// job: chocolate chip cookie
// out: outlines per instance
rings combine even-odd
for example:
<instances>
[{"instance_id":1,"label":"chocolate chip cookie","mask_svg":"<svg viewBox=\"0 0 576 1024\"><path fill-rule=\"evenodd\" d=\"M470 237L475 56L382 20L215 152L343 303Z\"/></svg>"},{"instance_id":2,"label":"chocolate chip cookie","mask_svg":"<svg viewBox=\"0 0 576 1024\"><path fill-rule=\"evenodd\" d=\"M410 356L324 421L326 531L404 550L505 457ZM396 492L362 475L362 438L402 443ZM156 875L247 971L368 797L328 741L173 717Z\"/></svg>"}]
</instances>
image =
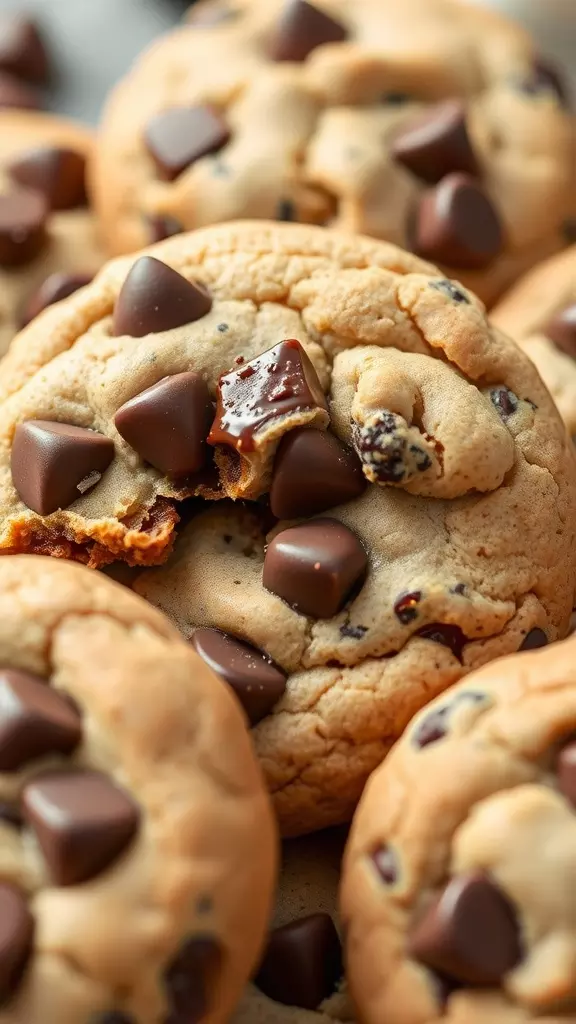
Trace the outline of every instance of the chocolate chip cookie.
<instances>
[{"instance_id":1,"label":"chocolate chip cookie","mask_svg":"<svg viewBox=\"0 0 576 1024\"><path fill-rule=\"evenodd\" d=\"M576 436L576 245L534 269L496 306L491 315L494 322L505 331L515 338L534 363L552 395L572 437Z\"/></svg>"},{"instance_id":2,"label":"chocolate chip cookie","mask_svg":"<svg viewBox=\"0 0 576 1024\"><path fill-rule=\"evenodd\" d=\"M0 558L0 847L0 1016L9 1024L185 1024L206 1019L226 1021L260 952L267 923L275 860L274 832L267 800L241 717L226 691L160 614L99 574L52 559Z\"/></svg>"},{"instance_id":3,"label":"chocolate chip cookie","mask_svg":"<svg viewBox=\"0 0 576 1024\"><path fill-rule=\"evenodd\" d=\"M538 58L525 32L493 12L446 0L316 0L210 0L192 7L191 22L154 44L112 94L103 121L93 179L95 201L109 245L117 252L127 252L182 230L243 217L300 221L360 232L401 245L438 264L490 303L523 271L562 246L561 226L571 204L572 127L559 77Z\"/></svg>"},{"instance_id":4,"label":"chocolate chip cookie","mask_svg":"<svg viewBox=\"0 0 576 1024\"><path fill-rule=\"evenodd\" d=\"M49 304L60 300L87 283L105 259L98 241L95 220L87 205L85 182L86 164L92 149L92 134L81 125L52 116L27 112L0 111L0 356L4 352L17 331Z\"/></svg>"},{"instance_id":5,"label":"chocolate chip cookie","mask_svg":"<svg viewBox=\"0 0 576 1024\"><path fill-rule=\"evenodd\" d=\"M348 978L362 1024L417 1024L434 1021L481 1024L573 1020L576 997L576 924L573 905L576 786L576 639L487 666L419 713L387 760L369 782L354 823L343 869L342 909L348 937Z\"/></svg>"}]
</instances>

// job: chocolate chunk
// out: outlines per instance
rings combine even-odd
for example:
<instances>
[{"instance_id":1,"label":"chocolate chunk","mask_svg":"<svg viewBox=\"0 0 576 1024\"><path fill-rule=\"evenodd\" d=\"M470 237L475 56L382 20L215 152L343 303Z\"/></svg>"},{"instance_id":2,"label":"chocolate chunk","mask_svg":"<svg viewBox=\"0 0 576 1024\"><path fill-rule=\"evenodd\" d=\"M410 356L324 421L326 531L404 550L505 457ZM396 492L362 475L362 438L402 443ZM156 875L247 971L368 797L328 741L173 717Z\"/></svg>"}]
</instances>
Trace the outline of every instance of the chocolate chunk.
<instances>
[{"instance_id":1,"label":"chocolate chunk","mask_svg":"<svg viewBox=\"0 0 576 1024\"><path fill-rule=\"evenodd\" d=\"M260 428L271 420L303 410L318 408L327 410L327 403L314 366L299 341L291 339L284 341L250 361L222 376L219 380L216 415L208 439L209 445L226 444L244 452L255 450L254 436Z\"/></svg>"},{"instance_id":2,"label":"chocolate chunk","mask_svg":"<svg viewBox=\"0 0 576 1024\"><path fill-rule=\"evenodd\" d=\"M30 190L19 189L0 196L0 267L20 266L34 260L41 252L47 240L46 225L48 210L44 198L39 194Z\"/></svg>"},{"instance_id":3,"label":"chocolate chunk","mask_svg":"<svg viewBox=\"0 0 576 1024\"><path fill-rule=\"evenodd\" d=\"M156 243L179 234L184 230L182 225L179 221L172 217L167 215L159 215L148 218L149 229L150 233L150 242Z\"/></svg>"},{"instance_id":4,"label":"chocolate chunk","mask_svg":"<svg viewBox=\"0 0 576 1024\"><path fill-rule=\"evenodd\" d=\"M274 465L274 474L270 492L270 503L273 514L279 518L291 518L311 516L354 499L364 491L366 484L358 458L333 435L316 429L298 428L285 435L280 443Z\"/></svg>"},{"instance_id":5,"label":"chocolate chunk","mask_svg":"<svg viewBox=\"0 0 576 1024\"><path fill-rule=\"evenodd\" d=\"M544 647L549 643L546 633L540 627L534 627L527 633L522 642L519 649L521 651L532 650Z\"/></svg>"},{"instance_id":6,"label":"chocolate chunk","mask_svg":"<svg viewBox=\"0 0 576 1024\"><path fill-rule=\"evenodd\" d=\"M576 807L576 741L572 740L565 745L558 755L556 766L557 781L559 790L563 794L573 807Z\"/></svg>"},{"instance_id":7,"label":"chocolate chunk","mask_svg":"<svg viewBox=\"0 0 576 1024\"><path fill-rule=\"evenodd\" d=\"M92 281L92 275L78 273L72 274L57 272L48 276L27 302L20 321L20 326L24 327L47 307L66 298Z\"/></svg>"},{"instance_id":8,"label":"chocolate chunk","mask_svg":"<svg viewBox=\"0 0 576 1024\"><path fill-rule=\"evenodd\" d=\"M368 563L366 552L355 534L339 521L328 518L319 518L305 524L282 531L269 544L265 556L262 581L265 588L285 601L301 614L317 618L330 618L340 611L353 591L365 577Z\"/></svg>"},{"instance_id":9,"label":"chocolate chunk","mask_svg":"<svg viewBox=\"0 0 576 1024\"><path fill-rule=\"evenodd\" d=\"M205 288L197 282L190 282L176 271L152 256L143 256L136 260L128 274L116 302L113 319L112 331L115 336L143 337L148 334L164 332L198 320L210 312L212 305L211 297Z\"/></svg>"},{"instance_id":10,"label":"chocolate chunk","mask_svg":"<svg viewBox=\"0 0 576 1024\"><path fill-rule=\"evenodd\" d=\"M430 108L414 122L408 125L394 141L391 148L392 157L404 166L420 179L430 184L436 184L451 172L463 172L475 176L480 172L468 133L466 121L466 108L462 101L455 99L439 103Z\"/></svg>"},{"instance_id":11,"label":"chocolate chunk","mask_svg":"<svg viewBox=\"0 0 576 1024\"><path fill-rule=\"evenodd\" d=\"M10 74L0 71L0 109L17 109L34 110L41 109L42 105L42 101L37 91L27 85L22 81Z\"/></svg>"},{"instance_id":12,"label":"chocolate chunk","mask_svg":"<svg viewBox=\"0 0 576 1024\"><path fill-rule=\"evenodd\" d=\"M296 209L294 204L291 200L285 199L279 201L276 212L276 220L283 222L292 222L298 220Z\"/></svg>"},{"instance_id":13,"label":"chocolate chunk","mask_svg":"<svg viewBox=\"0 0 576 1024\"><path fill-rule=\"evenodd\" d=\"M234 637L213 628L198 628L192 638L192 644L196 651L217 675L230 685L248 716L251 726L255 725L267 715L284 693L286 684L286 675L271 659L256 648Z\"/></svg>"},{"instance_id":14,"label":"chocolate chunk","mask_svg":"<svg viewBox=\"0 0 576 1024\"><path fill-rule=\"evenodd\" d=\"M468 639L459 627L455 625L440 623L431 623L417 630L415 635L420 637L440 644L449 648L457 659L462 661L463 649Z\"/></svg>"},{"instance_id":15,"label":"chocolate chunk","mask_svg":"<svg viewBox=\"0 0 576 1024\"><path fill-rule=\"evenodd\" d=\"M218 976L222 962L222 949L217 939L210 935L189 936L165 972L164 982L170 1007L170 1012L165 1024L200 1024L209 1011L212 993L218 982Z\"/></svg>"},{"instance_id":16,"label":"chocolate chunk","mask_svg":"<svg viewBox=\"0 0 576 1024\"><path fill-rule=\"evenodd\" d=\"M492 403L502 418L505 421L517 411L519 402L517 397L509 388L503 387L490 390L490 398Z\"/></svg>"},{"instance_id":17,"label":"chocolate chunk","mask_svg":"<svg viewBox=\"0 0 576 1024\"><path fill-rule=\"evenodd\" d=\"M65 886L82 883L101 873L122 855L135 836L139 825L140 812L133 800L110 779L99 772L78 770L65 772L48 772L35 778L23 788L23 810L26 819L33 829L46 861L51 877L55 884Z\"/></svg>"},{"instance_id":18,"label":"chocolate chunk","mask_svg":"<svg viewBox=\"0 0 576 1024\"><path fill-rule=\"evenodd\" d=\"M49 77L49 65L48 56L38 27L35 21L23 15L3 13L0 17L0 69L24 80L39 84L45 84Z\"/></svg>"},{"instance_id":19,"label":"chocolate chunk","mask_svg":"<svg viewBox=\"0 0 576 1024\"><path fill-rule=\"evenodd\" d=\"M470 304L470 300L466 293L461 288L456 286L453 282L448 279L440 279L436 281L430 281L430 287L447 295L452 300L457 303L461 303Z\"/></svg>"},{"instance_id":20,"label":"chocolate chunk","mask_svg":"<svg viewBox=\"0 0 576 1024\"><path fill-rule=\"evenodd\" d=\"M41 192L51 210L66 210L85 205L87 200L86 195L85 176L86 162L83 154L70 149L50 147L32 149L23 153L7 165L7 171L13 181L19 185Z\"/></svg>"},{"instance_id":21,"label":"chocolate chunk","mask_svg":"<svg viewBox=\"0 0 576 1024\"><path fill-rule=\"evenodd\" d=\"M389 886L393 885L398 881L399 868L397 856L393 848L386 844L381 846L372 853L372 861L382 881Z\"/></svg>"},{"instance_id":22,"label":"chocolate chunk","mask_svg":"<svg viewBox=\"0 0 576 1024\"><path fill-rule=\"evenodd\" d=\"M82 728L80 716L67 700L49 687L44 680L23 671L12 669L0 669L0 772L15 772L32 760L53 754L70 754L81 740Z\"/></svg>"},{"instance_id":23,"label":"chocolate chunk","mask_svg":"<svg viewBox=\"0 0 576 1024\"><path fill-rule=\"evenodd\" d=\"M493 204L481 185L465 174L453 173L445 177L437 186L426 191L421 198L414 221L411 245L415 253L426 259L465 269L481 269L487 267L499 254L504 244L502 224Z\"/></svg>"},{"instance_id":24,"label":"chocolate chunk","mask_svg":"<svg viewBox=\"0 0 576 1024\"><path fill-rule=\"evenodd\" d=\"M91 430L62 423L37 420L29 420L16 426L12 445L11 462L11 472L14 486L24 504L40 515L48 515L60 508L66 508L98 483L114 456L114 445L110 439Z\"/></svg>"},{"instance_id":25,"label":"chocolate chunk","mask_svg":"<svg viewBox=\"0 0 576 1024\"><path fill-rule=\"evenodd\" d=\"M478 986L498 986L505 974L516 966L522 956L519 929L514 910L506 895L486 876L479 872L471 872L451 880L443 891L428 908L423 918L417 923L409 941L410 955L433 970L467 984Z\"/></svg>"},{"instance_id":26,"label":"chocolate chunk","mask_svg":"<svg viewBox=\"0 0 576 1024\"><path fill-rule=\"evenodd\" d=\"M277 25L268 44L268 54L273 61L284 61L303 62L315 48L324 44L345 41L348 37L348 32L344 25L328 16L326 12L316 7L305 0L287 0Z\"/></svg>"},{"instance_id":27,"label":"chocolate chunk","mask_svg":"<svg viewBox=\"0 0 576 1024\"><path fill-rule=\"evenodd\" d=\"M146 125L144 136L147 148L156 165L159 175L163 180L172 181L191 165L202 157L220 150L226 145L230 138L229 128L217 111L209 106L196 106L192 107L174 107L154 116Z\"/></svg>"},{"instance_id":28,"label":"chocolate chunk","mask_svg":"<svg viewBox=\"0 0 576 1024\"><path fill-rule=\"evenodd\" d=\"M543 329L543 333L564 353L576 359L576 302L556 313Z\"/></svg>"},{"instance_id":29,"label":"chocolate chunk","mask_svg":"<svg viewBox=\"0 0 576 1024\"><path fill-rule=\"evenodd\" d=\"M458 694L444 705L434 709L421 718L413 732L412 741L417 748L421 749L443 739L449 732L451 715L457 707L467 703L478 704L486 701L486 697L481 693L470 691L466 691Z\"/></svg>"},{"instance_id":30,"label":"chocolate chunk","mask_svg":"<svg viewBox=\"0 0 576 1024\"><path fill-rule=\"evenodd\" d=\"M324 913L317 913L292 922L276 929L271 932L263 960L255 980L256 986L271 999L283 1004L311 1010L317 1009L322 1001L334 992L343 973L342 954L340 940L331 917Z\"/></svg>"},{"instance_id":31,"label":"chocolate chunk","mask_svg":"<svg viewBox=\"0 0 576 1024\"><path fill-rule=\"evenodd\" d=\"M0 1004L5 1004L14 993L21 979L32 950L34 930L34 920L23 894L13 886L7 883L0 883Z\"/></svg>"},{"instance_id":32,"label":"chocolate chunk","mask_svg":"<svg viewBox=\"0 0 576 1024\"><path fill-rule=\"evenodd\" d=\"M116 428L129 445L146 461L163 473L176 477L198 472L205 465L207 452L206 439L213 416L213 407L206 383L200 374L193 372L185 372L164 378L127 402L117 412L114 420Z\"/></svg>"},{"instance_id":33,"label":"chocolate chunk","mask_svg":"<svg viewBox=\"0 0 576 1024\"><path fill-rule=\"evenodd\" d=\"M405 625L410 623L416 619L419 613L419 604L422 598L422 591L413 591L401 594L396 600L394 604L394 612L401 623Z\"/></svg>"}]
</instances>

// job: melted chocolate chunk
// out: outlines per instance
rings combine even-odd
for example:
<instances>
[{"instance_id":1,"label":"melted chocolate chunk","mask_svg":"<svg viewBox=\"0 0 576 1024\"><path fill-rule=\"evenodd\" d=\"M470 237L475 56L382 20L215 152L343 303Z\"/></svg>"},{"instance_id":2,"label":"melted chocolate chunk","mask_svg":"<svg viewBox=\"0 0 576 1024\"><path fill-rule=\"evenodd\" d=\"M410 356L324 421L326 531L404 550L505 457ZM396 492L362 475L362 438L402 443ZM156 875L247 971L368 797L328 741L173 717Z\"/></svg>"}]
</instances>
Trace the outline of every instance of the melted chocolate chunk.
<instances>
[{"instance_id":1,"label":"melted chocolate chunk","mask_svg":"<svg viewBox=\"0 0 576 1024\"><path fill-rule=\"evenodd\" d=\"M251 645L216 629L203 627L196 630L192 638L192 646L214 672L227 682L234 691L245 711L252 727L266 717L283 694L286 686L286 674L266 655Z\"/></svg>"},{"instance_id":2,"label":"melted chocolate chunk","mask_svg":"<svg viewBox=\"0 0 576 1024\"><path fill-rule=\"evenodd\" d=\"M499 387L490 391L490 400L504 421L517 411L519 403L517 396L509 389L505 387Z\"/></svg>"},{"instance_id":3,"label":"melted chocolate chunk","mask_svg":"<svg viewBox=\"0 0 576 1024\"><path fill-rule=\"evenodd\" d=\"M349 36L344 25L332 18L325 12L305 0L286 0L279 22L268 44L268 55L275 61L284 61L303 62L315 48L324 44L344 41Z\"/></svg>"},{"instance_id":4,"label":"melted chocolate chunk","mask_svg":"<svg viewBox=\"0 0 576 1024\"><path fill-rule=\"evenodd\" d=\"M327 403L316 371L299 340L286 340L252 360L222 376L219 382L216 414L208 439L209 445L225 444L244 452L255 450L254 435L269 421L303 410L316 409L327 410Z\"/></svg>"},{"instance_id":5,"label":"melted chocolate chunk","mask_svg":"<svg viewBox=\"0 0 576 1024\"><path fill-rule=\"evenodd\" d=\"M170 1012L165 1024L199 1024L209 1011L212 993L217 983L222 961L222 949L217 939L210 934L191 936L186 940L166 970L164 979L167 997L170 1005Z\"/></svg>"},{"instance_id":6,"label":"melted chocolate chunk","mask_svg":"<svg viewBox=\"0 0 576 1024\"><path fill-rule=\"evenodd\" d=\"M500 254L504 244L503 227L498 214L489 197L480 184L468 175L457 172L447 175L436 187L428 189L422 196L411 226L411 247L416 254L431 261L465 269L484 269Z\"/></svg>"},{"instance_id":7,"label":"melted chocolate chunk","mask_svg":"<svg viewBox=\"0 0 576 1024\"><path fill-rule=\"evenodd\" d=\"M368 630L368 627L361 625L344 624L340 626L340 633L341 637L359 640L362 639Z\"/></svg>"},{"instance_id":8,"label":"melted chocolate chunk","mask_svg":"<svg viewBox=\"0 0 576 1024\"><path fill-rule=\"evenodd\" d=\"M435 105L405 127L392 143L391 156L419 178L430 184L436 184L449 173L459 171L475 176L480 172L467 129L465 104L460 100L447 100Z\"/></svg>"},{"instance_id":9,"label":"melted chocolate chunk","mask_svg":"<svg viewBox=\"0 0 576 1024\"><path fill-rule=\"evenodd\" d=\"M470 304L470 300L468 296L463 290L448 279L438 279L440 280L430 282L430 287L445 294L452 300L457 303L461 303Z\"/></svg>"},{"instance_id":10,"label":"melted chocolate chunk","mask_svg":"<svg viewBox=\"0 0 576 1024\"><path fill-rule=\"evenodd\" d=\"M372 861L382 882L388 886L392 886L398 881L399 871L399 866L396 853L393 848L387 844L379 847L372 853Z\"/></svg>"},{"instance_id":11,"label":"melted chocolate chunk","mask_svg":"<svg viewBox=\"0 0 576 1024\"><path fill-rule=\"evenodd\" d=\"M487 698L481 693L470 691L465 691L458 694L448 702L440 707L436 707L421 718L412 733L412 742L417 748L421 749L443 739L449 732L451 714L457 707L467 703L477 704L485 702Z\"/></svg>"},{"instance_id":12,"label":"melted chocolate chunk","mask_svg":"<svg viewBox=\"0 0 576 1024\"><path fill-rule=\"evenodd\" d=\"M422 591L413 591L401 594L394 603L394 612L402 624L408 624L415 620L419 614L419 604L422 598Z\"/></svg>"},{"instance_id":13,"label":"melted chocolate chunk","mask_svg":"<svg viewBox=\"0 0 576 1024\"><path fill-rule=\"evenodd\" d=\"M333 922L328 914L318 913L292 922L274 930L270 935L268 945L261 965L255 980L256 985L270 998L280 1003L312 1010L317 1009L322 1001L334 992L343 972L341 944Z\"/></svg>"}]
</instances>

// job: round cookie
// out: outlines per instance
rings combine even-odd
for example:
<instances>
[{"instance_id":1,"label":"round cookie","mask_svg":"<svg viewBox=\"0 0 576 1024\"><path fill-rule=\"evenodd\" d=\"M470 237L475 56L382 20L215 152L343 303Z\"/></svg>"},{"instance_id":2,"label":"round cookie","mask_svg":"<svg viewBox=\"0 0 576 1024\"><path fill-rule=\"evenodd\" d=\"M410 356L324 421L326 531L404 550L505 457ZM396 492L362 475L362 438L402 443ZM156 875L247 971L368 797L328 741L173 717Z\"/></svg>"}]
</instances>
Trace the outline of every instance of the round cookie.
<instances>
[{"instance_id":1,"label":"round cookie","mask_svg":"<svg viewBox=\"0 0 576 1024\"><path fill-rule=\"evenodd\" d=\"M89 281L105 260L98 240L95 219L86 204L85 183L85 165L91 154L93 141L91 132L79 124L49 115L19 111L0 111L0 356L4 353L13 337L22 326L48 304L63 298Z\"/></svg>"},{"instance_id":2,"label":"round cookie","mask_svg":"<svg viewBox=\"0 0 576 1024\"><path fill-rule=\"evenodd\" d=\"M339 935L337 900L341 863L346 834L345 829L334 829L285 842L282 849L282 866L276 903L269 940L255 983L249 986L230 1024L327 1024L331 1022L352 1022L354 1017L342 978L342 953Z\"/></svg>"},{"instance_id":3,"label":"round cookie","mask_svg":"<svg viewBox=\"0 0 576 1024\"><path fill-rule=\"evenodd\" d=\"M576 436L576 245L533 269L511 290L492 311L491 318L498 327L515 338L534 363L551 393L572 437Z\"/></svg>"},{"instance_id":4,"label":"round cookie","mask_svg":"<svg viewBox=\"0 0 576 1024\"><path fill-rule=\"evenodd\" d=\"M145 53L111 95L103 119L93 173L93 194L108 244L117 252L128 252L173 233L236 218L265 218L308 222L367 234L409 248L440 266L490 303L524 271L563 246L561 227L571 207L572 129L557 76L539 60L525 31L495 13L450 0L354 0L320 0L313 5L303 0L209 0L192 8L191 23L160 39Z\"/></svg>"},{"instance_id":5,"label":"round cookie","mask_svg":"<svg viewBox=\"0 0 576 1024\"><path fill-rule=\"evenodd\" d=\"M79 566L37 557L0 559L0 687L3 711L0 726L0 1018L4 1024L178 1024L195 1020L218 1024L228 1018L258 957L267 924L275 861L275 834L268 803L240 714L225 690L161 615L123 588Z\"/></svg>"},{"instance_id":6,"label":"round cookie","mask_svg":"<svg viewBox=\"0 0 576 1024\"><path fill-rule=\"evenodd\" d=\"M554 1024L574 1019L576 996L576 922L573 902L576 837L575 817L576 640L572 638L542 651L523 654L485 667L445 694L417 716L384 764L371 777L357 813L345 857L341 897L343 918L347 931L347 971L361 1024L427 1024L446 1020L458 1024L524 1024L536 1020Z\"/></svg>"}]
</instances>

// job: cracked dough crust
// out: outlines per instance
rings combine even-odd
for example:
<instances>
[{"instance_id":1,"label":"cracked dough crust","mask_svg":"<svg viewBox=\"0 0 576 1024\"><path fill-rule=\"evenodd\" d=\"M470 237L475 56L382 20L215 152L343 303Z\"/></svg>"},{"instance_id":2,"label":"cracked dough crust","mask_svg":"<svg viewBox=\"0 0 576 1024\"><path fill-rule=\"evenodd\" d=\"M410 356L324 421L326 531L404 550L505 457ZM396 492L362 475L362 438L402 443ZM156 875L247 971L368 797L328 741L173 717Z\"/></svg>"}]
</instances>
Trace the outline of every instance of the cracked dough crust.
<instances>
[{"instance_id":1,"label":"cracked dough crust","mask_svg":"<svg viewBox=\"0 0 576 1024\"><path fill-rule=\"evenodd\" d=\"M383 766L371 777L357 813L345 857L341 894L342 912L347 929L348 980L363 1024L435 1024L440 1021L455 1024L526 1024L536 1020L552 1024L574 1019L576 926L573 903L575 830L573 807L554 789L553 756L561 742L573 738L576 725L575 638L544 650L523 654L483 668L417 716ZM487 871L511 901L519 919L525 949L519 965L505 975L500 988L456 990L442 1010L428 972L405 953L406 936L413 918L451 874L476 870ZM446 705L452 706L447 736L419 750L413 740L426 714ZM400 868L400 881L390 889L380 882L370 857L383 843L394 849ZM459 694L471 691L484 697L483 702L457 704Z\"/></svg>"},{"instance_id":2,"label":"cracked dough crust","mask_svg":"<svg viewBox=\"0 0 576 1024\"><path fill-rule=\"evenodd\" d=\"M0 877L25 889L36 924L35 946L22 982L11 1002L0 1010L0 1024L85 1024L107 1010L121 1010L136 1024L161 1024L168 1012L161 975L185 938L197 932L214 936L223 946L222 965L206 1024L218 1024L227 1019L259 954L267 922L275 867L275 836L268 803L240 714L229 694L159 613L118 585L81 567L38 557L0 558L0 657L2 666L22 669L49 679L53 688L71 695L83 712L83 740L71 763L105 772L131 793L142 809L140 833L121 860L86 884L62 888L48 883L38 850L28 835L0 822ZM25 771L0 775L0 799L15 798L26 780L43 768L69 764L70 758L36 762Z\"/></svg>"}]
</instances>

